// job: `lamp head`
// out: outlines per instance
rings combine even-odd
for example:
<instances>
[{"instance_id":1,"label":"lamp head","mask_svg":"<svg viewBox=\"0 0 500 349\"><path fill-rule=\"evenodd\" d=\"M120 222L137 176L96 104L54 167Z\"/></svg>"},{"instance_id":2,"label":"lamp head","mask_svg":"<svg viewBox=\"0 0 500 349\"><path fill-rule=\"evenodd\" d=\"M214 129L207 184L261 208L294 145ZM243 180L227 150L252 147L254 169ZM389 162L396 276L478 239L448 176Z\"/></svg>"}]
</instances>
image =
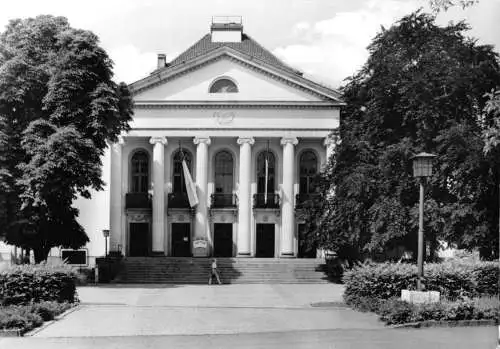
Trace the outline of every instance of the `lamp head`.
<instances>
[{"instance_id":1,"label":"lamp head","mask_svg":"<svg viewBox=\"0 0 500 349\"><path fill-rule=\"evenodd\" d=\"M436 155L428 153L422 152L412 157L413 163L413 171L414 177L428 177L432 175L433 161Z\"/></svg>"}]
</instances>

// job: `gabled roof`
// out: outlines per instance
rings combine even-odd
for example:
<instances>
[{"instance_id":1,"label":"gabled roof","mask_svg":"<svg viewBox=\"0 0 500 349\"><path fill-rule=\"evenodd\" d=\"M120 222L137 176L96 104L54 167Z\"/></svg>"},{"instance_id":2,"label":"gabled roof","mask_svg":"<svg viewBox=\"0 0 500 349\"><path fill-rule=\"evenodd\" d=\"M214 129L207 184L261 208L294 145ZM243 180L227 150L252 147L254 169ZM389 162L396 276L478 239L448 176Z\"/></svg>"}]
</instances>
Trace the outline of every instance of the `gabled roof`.
<instances>
[{"instance_id":1,"label":"gabled roof","mask_svg":"<svg viewBox=\"0 0 500 349\"><path fill-rule=\"evenodd\" d=\"M211 34L207 34L172 61L170 63L168 67L172 67L186 62L192 59L203 55L220 47L226 46L245 54L249 55L275 67L297 75L302 75L301 72L290 67L284 63L269 51L257 43L257 42L247 35L243 33L241 42L212 42L211 38Z\"/></svg>"},{"instance_id":2,"label":"gabled roof","mask_svg":"<svg viewBox=\"0 0 500 349\"><path fill-rule=\"evenodd\" d=\"M242 42L212 42L211 34L206 35L163 68L156 69L148 76L129 85L133 94L136 94L170 80L180 75L202 66L207 63L223 57L228 57L239 63L251 67L291 85L318 96L332 101L338 105L344 105L340 92L331 88L304 77L301 72L288 66L246 34L242 33Z\"/></svg>"}]
</instances>

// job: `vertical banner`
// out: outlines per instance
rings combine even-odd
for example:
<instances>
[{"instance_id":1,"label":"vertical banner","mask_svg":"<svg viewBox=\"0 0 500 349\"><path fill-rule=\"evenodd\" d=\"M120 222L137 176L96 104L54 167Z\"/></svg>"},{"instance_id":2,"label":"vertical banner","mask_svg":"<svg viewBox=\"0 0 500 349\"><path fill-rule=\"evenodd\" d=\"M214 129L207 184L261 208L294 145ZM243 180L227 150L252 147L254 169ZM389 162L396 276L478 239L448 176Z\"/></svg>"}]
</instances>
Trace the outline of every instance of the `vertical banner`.
<instances>
[{"instance_id":1,"label":"vertical banner","mask_svg":"<svg viewBox=\"0 0 500 349\"><path fill-rule=\"evenodd\" d=\"M192 207L196 206L199 203L198 198L196 192L196 186L191 177L186 161L183 158L182 163L183 171L185 179L186 189L190 205Z\"/></svg>"}]
</instances>

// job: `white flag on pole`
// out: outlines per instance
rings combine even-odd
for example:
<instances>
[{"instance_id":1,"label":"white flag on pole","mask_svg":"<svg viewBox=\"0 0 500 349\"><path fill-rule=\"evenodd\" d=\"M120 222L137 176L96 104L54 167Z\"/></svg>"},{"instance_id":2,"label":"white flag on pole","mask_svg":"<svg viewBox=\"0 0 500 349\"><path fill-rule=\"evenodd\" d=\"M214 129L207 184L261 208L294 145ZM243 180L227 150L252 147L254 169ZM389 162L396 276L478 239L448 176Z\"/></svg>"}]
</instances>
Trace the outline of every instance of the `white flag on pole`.
<instances>
[{"instance_id":1,"label":"white flag on pole","mask_svg":"<svg viewBox=\"0 0 500 349\"><path fill-rule=\"evenodd\" d=\"M268 183L268 160L267 155L266 153L265 164L265 191L264 203L267 205Z\"/></svg>"},{"instance_id":2,"label":"white flag on pole","mask_svg":"<svg viewBox=\"0 0 500 349\"><path fill-rule=\"evenodd\" d=\"M196 186L191 177L187 164L185 160L183 160L182 163L183 171L185 180L186 188L187 193L190 205L192 207L196 206L199 203L198 198L196 192Z\"/></svg>"}]
</instances>

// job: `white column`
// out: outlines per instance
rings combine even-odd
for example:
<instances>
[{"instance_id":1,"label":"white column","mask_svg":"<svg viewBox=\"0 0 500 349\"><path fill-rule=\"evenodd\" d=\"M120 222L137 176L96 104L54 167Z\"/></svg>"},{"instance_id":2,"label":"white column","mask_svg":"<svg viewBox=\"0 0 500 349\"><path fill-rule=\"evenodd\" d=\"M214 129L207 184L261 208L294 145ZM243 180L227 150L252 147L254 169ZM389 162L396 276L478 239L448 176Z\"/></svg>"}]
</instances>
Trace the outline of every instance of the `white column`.
<instances>
[{"instance_id":1,"label":"white column","mask_svg":"<svg viewBox=\"0 0 500 349\"><path fill-rule=\"evenodd\" d=\"M208 147L211 143L210 137L195 137L193 143L197 145L196 156L196 179L197 193L199 202L196 208L195 235L195 238L208 238L208 199L207 195L208 187Z\"/></svg>"},{"instance_id":2,"label":"white column","mask_svg":"<svg viewBox=\"0 0 500 349\"><path fill-rule=\"evenodd\" d=\"M110 145L111 157L111 166L110 173L111 171L110 186L110 242L109 251L117 252L122 240L123 231L122 226L123 205L122 180L122 153L124 141L123 137L119 136L118 138L118 142ZM125 251L121 252L125 254Z\"/></svg>"},{"instance_id":3,"label":"white column","mask_svg":"<svg viewBox=\"0 0 500 349\"><path fill-rule=\"evenodd\" d=\"M150 137L150 143L154 145L153 150L153 197L152 218L153 222L152 233L152 253L155 255L164 255L164 246L165 224L164 220L165 204L165 195L164 184L165 180L164 175L164 150L167 140L165 137Z\"/></svg>"},{"instance_id":4,"label":"white column","mask_svg":"<svg viewBox=\"0 0 500 349\"><path fill-rule=\"evenodd\" d=\"M283 181L282 214L281 235L280 248L282 257L294 257L294 248L293 239L295 227L294 196L295 161L295 157L294 146L298 144L297 138L293 137L281 138L281 144L283 147Z\"/></svg>"},{"instance_id":5,"label":"white column","mask_svg":"<svg viewBox=\"0 0 500 349\"><path fill-rule=\"evenodd\" d=\"M250 256L251 248L251 193L250 189L251 175L251 147L256 141L250 137L248 138L238 138L237 142L240 146L239 181L238 201L239 205L238 210L238 237L237 241L238 247L238 256Z\"/></svg>"}]
</instances>

